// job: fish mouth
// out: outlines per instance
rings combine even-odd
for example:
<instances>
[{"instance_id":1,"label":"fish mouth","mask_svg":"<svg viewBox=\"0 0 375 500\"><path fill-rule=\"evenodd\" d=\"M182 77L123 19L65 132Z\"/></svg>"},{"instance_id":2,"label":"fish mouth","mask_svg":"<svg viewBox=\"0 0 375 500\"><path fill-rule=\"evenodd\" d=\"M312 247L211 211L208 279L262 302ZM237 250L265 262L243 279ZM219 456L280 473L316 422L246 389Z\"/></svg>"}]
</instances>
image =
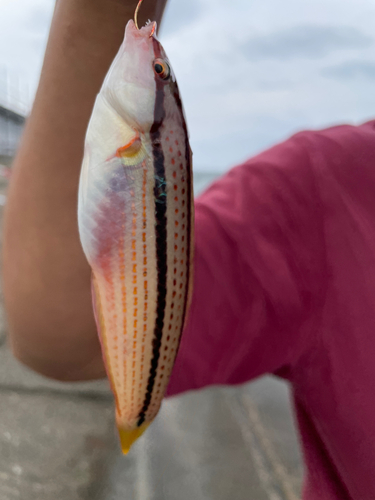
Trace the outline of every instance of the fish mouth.
<instances>
[{"instance_id":1,"label":"fish mouth","mask_svg":"<svg viewBox=\"0 0 375 500\"><path fill-rule=\"evenodd\" d=\"M149 22L144 26L138 29L135 24L133 20L132 19L128 21L128 23L126 27L126 32L127 36L128 34L135 38L149 38L153 37L156 33L157 25L156 21Z\"/></svg>"}]
</instances>

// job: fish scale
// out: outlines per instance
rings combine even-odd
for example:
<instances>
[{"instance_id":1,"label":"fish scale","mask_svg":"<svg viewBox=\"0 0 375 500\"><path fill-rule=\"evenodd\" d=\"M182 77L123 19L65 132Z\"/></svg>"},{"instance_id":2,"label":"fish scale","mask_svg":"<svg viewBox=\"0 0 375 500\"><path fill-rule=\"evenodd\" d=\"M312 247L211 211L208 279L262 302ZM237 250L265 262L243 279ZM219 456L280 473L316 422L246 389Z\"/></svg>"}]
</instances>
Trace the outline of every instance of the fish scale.
<instances>
[{"instance_id":1,"label":"fish scale","mask_svg":"<svg viewBox=\"0 0 375 500\"><path fill-rule=\"evenodd\" d=\"M93 303L104 360L116 404L116 420L123 452L127 453L130 447L157 415L169 381L189 307L192 283L193 245L193 205L191 153L184 113L175 77L164 50L155 35L155 22L139 29L129 20L122 46L105 80L96 101L86 136L85 153L80 176L78 218L81 243L92 270Z\"/></svg>"}]
</instances>

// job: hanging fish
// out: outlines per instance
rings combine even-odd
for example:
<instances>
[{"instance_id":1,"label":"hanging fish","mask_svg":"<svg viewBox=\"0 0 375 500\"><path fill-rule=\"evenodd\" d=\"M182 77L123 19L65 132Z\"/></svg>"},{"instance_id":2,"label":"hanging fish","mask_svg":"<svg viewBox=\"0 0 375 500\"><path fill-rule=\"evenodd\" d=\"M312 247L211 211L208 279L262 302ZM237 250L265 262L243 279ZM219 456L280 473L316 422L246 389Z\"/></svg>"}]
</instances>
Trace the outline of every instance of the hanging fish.
<instances>
[{"instance_id":1,"label":"hanging fish","mask_svg":"<svg viewBox=\"0 0 375 500\"><path fill-rule=\"evenodd\" d=\"M127 23L124 40L97 97L86 135L84 157L80 176L78 214L80 239L92 272L93 305L107 373L114 395L116 407L116 420L123 452L127 454L131 445L144 431L158 413L170 376L188 313L192 283L193 251L193 209L192 160L183 108L173 70L163 48L156 37L156 22L150 23L139 29L137 23L137 13L142 0L139 1L133 21Z\"/></svg>"}]
</instances>

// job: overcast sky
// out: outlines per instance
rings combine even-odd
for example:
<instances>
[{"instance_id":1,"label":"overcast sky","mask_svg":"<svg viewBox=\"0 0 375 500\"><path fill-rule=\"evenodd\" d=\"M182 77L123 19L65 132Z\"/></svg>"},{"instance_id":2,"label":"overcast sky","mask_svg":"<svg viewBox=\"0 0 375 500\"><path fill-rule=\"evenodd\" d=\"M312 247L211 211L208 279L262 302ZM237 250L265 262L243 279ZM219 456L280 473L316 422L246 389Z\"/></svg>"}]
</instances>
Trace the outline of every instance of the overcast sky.
<instances>
[{"instance_id":1,"label":"overcast sky","mask_svg":"<svg viewBox=\"0 0 375 500\"><path fill-rule=\"evenodd\" d=\"M196 170L224 170L248 157L302 129L319 128L338 123L357 123L375 117L375 0L170 0L160 36L177 76L188 120ZM9 91L16 99L31 101L36 88L54 2L50 0L0 0L0 99L5 90L5 73Z\"/></svg>"}]
</instances>

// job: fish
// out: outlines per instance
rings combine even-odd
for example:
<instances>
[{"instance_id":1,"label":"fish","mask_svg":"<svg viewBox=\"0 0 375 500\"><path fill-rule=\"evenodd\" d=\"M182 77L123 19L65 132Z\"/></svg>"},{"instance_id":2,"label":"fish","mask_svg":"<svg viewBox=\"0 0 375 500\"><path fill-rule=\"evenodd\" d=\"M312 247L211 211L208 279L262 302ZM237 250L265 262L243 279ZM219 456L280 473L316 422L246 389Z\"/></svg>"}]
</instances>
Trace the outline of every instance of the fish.
<instances>
[{"instance_id":1,"label":"fish","mask_svg":"<svg viewBox=\"0 0 375 500\"><path fill-rule=\"evenodd\" d=\"M105 367L115 401L116 420L122 451L125 455L155 418L161 406L179 347L182 333L186 324L192 294L194 227L192 155L184 110L174 72L167 56L156 35L156 22L149 22L139 29L136 17L126 24L124 40L112 64L96 99L86 134L79 184L78 205L78 225L81 244L92 271L92 290L93 306Z\"/></svg>"}]
</instances>

